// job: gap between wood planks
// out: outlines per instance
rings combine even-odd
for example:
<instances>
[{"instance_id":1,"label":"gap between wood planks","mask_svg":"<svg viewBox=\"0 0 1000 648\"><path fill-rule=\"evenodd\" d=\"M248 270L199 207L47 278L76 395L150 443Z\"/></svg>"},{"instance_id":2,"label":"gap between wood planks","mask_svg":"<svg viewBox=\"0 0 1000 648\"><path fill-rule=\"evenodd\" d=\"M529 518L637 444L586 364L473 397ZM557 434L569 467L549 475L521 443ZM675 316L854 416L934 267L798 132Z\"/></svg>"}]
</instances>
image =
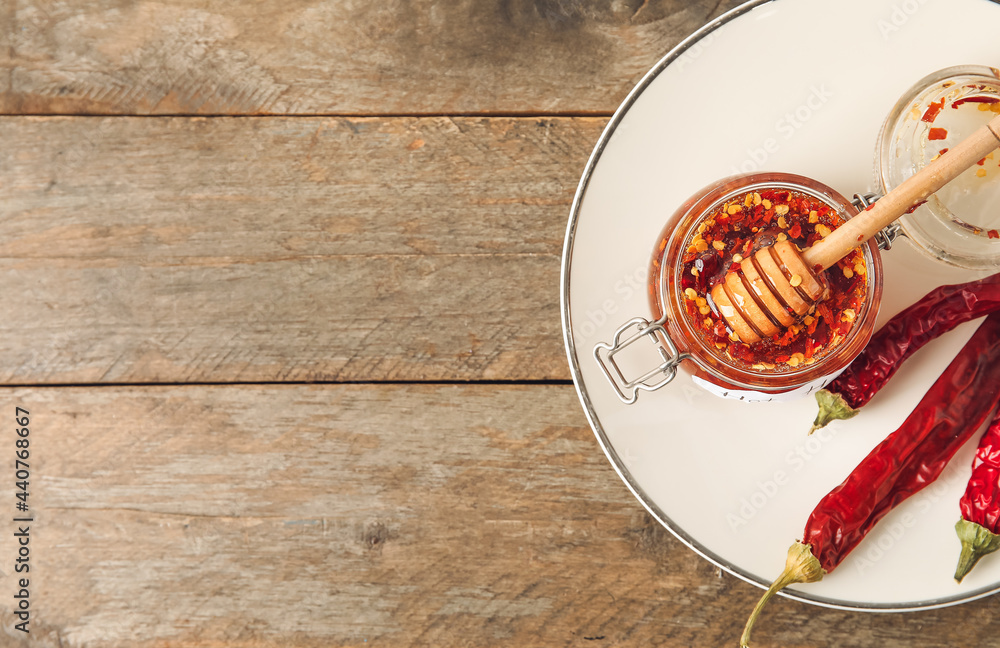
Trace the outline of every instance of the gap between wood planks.
<instances>
[{"instance_id":1,"label":"gap between wood planks","mask_svg":"<svg viewBox=\"0 0 1000 648\"><path fill-rule=\"evenodd\" d=\"M114 112L68 113L59 112L47 113L23 112L24 113L0 112L0 117L15 118L19 117L54 118L58 117L85 118L105 118L118 117L131 119L138 118L152 119L171 118L209 119L216 118L243 119L272 119L357 118L387 119L400 118L521 118L525 119L540 118L611 118L615 112L603 111L585 111L543 112L530 111L522 112L496 111L498 112L427 112L393 113L355 112L307 113L286 114L278 113L249 114L211 113L179 113L133 114Z\"/></svg>"},{"instance_id":2,"label":"gap between wood planks","mask_svg":"<svg viewBox=\"0 0 1000 648\"><path fill-rule=\"evenodd\" d=\"M12 383L0 385L1 390L14 389L112 388L131 387L213 387L325 385L333 386L352 385L402 386L411 385L444 386L570 386L574 384L572 380L558 379L549 379L527 380L522 379L502 380L493 379L483 380L451 380L408 380L374 381L350 380L341 381L333 380L324 380L306 381L302 380L284 381L273 380L255 381L199 381L187 382L177 381L155 382L116 382Z\"/></svg>"}]
</instances>

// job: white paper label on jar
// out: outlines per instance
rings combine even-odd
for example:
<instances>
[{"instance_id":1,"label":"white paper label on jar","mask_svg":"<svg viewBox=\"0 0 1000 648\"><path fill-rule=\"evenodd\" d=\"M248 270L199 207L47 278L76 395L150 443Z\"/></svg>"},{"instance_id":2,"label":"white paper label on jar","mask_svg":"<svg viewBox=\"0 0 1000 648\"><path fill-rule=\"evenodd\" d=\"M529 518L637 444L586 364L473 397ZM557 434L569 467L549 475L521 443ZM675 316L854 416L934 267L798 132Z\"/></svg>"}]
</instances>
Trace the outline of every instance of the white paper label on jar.
<instances>
[{"instance_id":1,"label":"white paper label on jar","mask_svg":"<svg viewBox=\"0 0 1000 648\"><path fill-rule=\"evenodd\" d=\"M698 385L715 395L720 397L748 402L785 402L795 400L811 394L823 388L835 379L844 370L843 368L833 373L789 391L778 393L770 393L721 387L697 376L692 376L692 380Z\"/></svg>"}]
</instances>

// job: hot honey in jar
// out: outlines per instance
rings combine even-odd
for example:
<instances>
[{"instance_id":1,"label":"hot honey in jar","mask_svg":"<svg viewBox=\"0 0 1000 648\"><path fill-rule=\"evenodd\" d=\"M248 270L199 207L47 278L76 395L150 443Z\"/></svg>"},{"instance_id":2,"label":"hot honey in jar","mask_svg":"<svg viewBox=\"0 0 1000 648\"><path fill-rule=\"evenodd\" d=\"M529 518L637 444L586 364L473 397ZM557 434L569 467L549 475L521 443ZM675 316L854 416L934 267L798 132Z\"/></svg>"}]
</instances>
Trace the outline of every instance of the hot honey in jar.
<instances>
[{"instance_id":1,"label":"hot honey in jar","mask_svg":"<svg viewBox=\"0 0 1000 648\"><path fill-rule=\"evenodd\" d=\"M826 298L811 308L804 318L796 317L793 305L782 300L779 304L788 314L784 321L777 320L763 304L760 291L748 290L782 334L773 337L764 331L754 330L760 341L742 340L738 334L728 328L716 305L711 303L710 289L732 271L748 286L752 285L739 265L745 258L757 265L754 253L779 241L789 240L800 249L811 247L843 222L841 213L812 196L795 190L763 188L738 194L718 205L699 225L684 247L681 259L679 284L683 294L683 316L708 349L714 347L720 359L749 370L784 372L822 360L846 340L864 308L868 290L867 266L861 249L854 250L826 272L806 278L789 273L787 277L792 287L799 291L804 280L819 280ZM766 279L770 273L764 268L756 267L757 275ZM653 262L655 275L663 258L657 255ZM781 269L781 260L775 257L775 266ZM811 301L803 290L801 300ZM657 311L662 315L662 306L657 303Z\"/></svg>"},{"instance_id":2,"label":"hot honey in jar","mask_svg":"<svg viewBox=\"0 0 1000 648\"><path fill-rule=\"evenodd\" d=\"M826 297L786 328L783 322L775 322L784 332L776 337L759 332L760 341L748 342L729 328L710 296L711 288L731 271L743 278L739 265L758 250L787 239L802 249L812 246L858 212L857 208L835 191L808 178L787 174L757 174L726 179L701 191L684 204L668 222L655 248L650 276L650 293L655 317L664 321L663 330L686 357L680 366L693 373L697 383L720 395L751 400L770 400L779 395L799 395L818 389L834 378L860 352L871 336L881 291L881 262L874 240L861 245L828 270L809 277L786 275L793 287L805 281L820 281ZM791 306L786 304L790 320L795 316Z\"/></svg>"}]
</instances>

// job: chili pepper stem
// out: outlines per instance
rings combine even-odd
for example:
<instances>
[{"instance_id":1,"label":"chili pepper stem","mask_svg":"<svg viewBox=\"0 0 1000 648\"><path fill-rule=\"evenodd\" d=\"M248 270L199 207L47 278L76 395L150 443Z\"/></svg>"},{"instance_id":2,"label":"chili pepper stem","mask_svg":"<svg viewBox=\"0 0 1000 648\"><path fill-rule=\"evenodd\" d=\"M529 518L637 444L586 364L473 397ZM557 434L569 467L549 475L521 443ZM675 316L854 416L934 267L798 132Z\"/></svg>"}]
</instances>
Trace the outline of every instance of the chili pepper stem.
<instances>
[{"instance_id":1,"label":"chili pepper stem","mask_svg":"<svg viewBox=\"0 0 1000 648\"><path fill-rule=\"evenodd\" d=\"M815 397L819 407L819 411L808 434L811 434L817 430L822 428L834 420L844 420L849 419L857 415L861 410L850 406L843 397L839 394L831 392L825 389L822 389L816 392Z\"/></svg>"},{"instance_id":2,"label":"chili pepper stem","mask_svg":"<svg viewBox=\"0 0 1000 648\"><path fill-rule=\"evenodd\" d=\"M783 571L767 590L756 605L748 619L740 641L740 648L746 648L749 644L752 629L766 604L778 591L792 584L818 582L826 573L819 561L812 553L810 545L795 542L788 550L785 567Z\"/></svg>"},{"instance_id":3,"label":"chili pepper stem","mask_svg":"<svg viewBox=\"0 0 1000 648\"><path fill-rule=\"evenodd\" d=\"M1000 549L1000 535L993 533L979 524L961 518L956 525L956 531L962 544L961 552L954 579L959 583L969 573L982 557Z\"/></svg>"}]
</instances>

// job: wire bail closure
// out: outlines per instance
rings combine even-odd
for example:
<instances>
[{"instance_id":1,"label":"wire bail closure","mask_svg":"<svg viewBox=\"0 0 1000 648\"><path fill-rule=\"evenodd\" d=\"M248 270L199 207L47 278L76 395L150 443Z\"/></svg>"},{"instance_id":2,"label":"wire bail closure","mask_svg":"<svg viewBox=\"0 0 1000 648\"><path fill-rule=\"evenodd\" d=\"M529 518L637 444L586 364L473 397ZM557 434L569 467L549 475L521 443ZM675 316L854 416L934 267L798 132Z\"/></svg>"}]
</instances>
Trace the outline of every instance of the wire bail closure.
<instances>
[{"instance_id":1,"label":"wire bail closure","mask_svg":"<svg viewBox=\"0 0 1000 648\"><path fill-rule=\"evenodd\" d=\"M680 352L663 327L668 318L664 317L654 322L638 317L631 319L618 329L611 344L600 342L594 347L594 355L596 360L623 403L632 405L637 399L639 390L653 391L669 383L676 377L677 366L691 355ZM648 337L654 345L662 361L659 365L637 378L629 380L615 360L617 354L644 337ZM631 328L636 330L622 341ZM658 377L655 382L647 382Z\"/></svg>"},{"instance_id":2,"label":"wire bail closure","mask_svg":"<svg viewBox=\"0 0 1000 648\"><path fill-rule=\"evenodd\" d=\"M893 243L900 236L904 236L900 222L898 220L892 222L874 235L875 240L879 249L885 251L891 249ZM884 195L876 192L869 192L864 194L855 193L852 203L860 212L864 210L873 204Z\"/></svg>"},{"instance_id":3,"label":"wire bail closure","mask_svg":"<svg viewBox=\"0 0 1000 648\"><path fill-rule=\"evenodd\" d=\"M664 327L667 321L666 316L652 322L639 316L628 321L617 330L611 343L600 342L594 346L594 357L621 401L626 404L636 403L639 391L654 391L669 383L676 377L678 364L692 357L689 353L681 353ZM614 356L644 338L650 339L659 356L660 363L637 378L629 379ZM898 221L894 221L873 236L881 250L888 250L899 236L905 236ZM860 210L864 210L883 196L878 193L855 194L852 204Z\"/></svg>"}]
</instances>

